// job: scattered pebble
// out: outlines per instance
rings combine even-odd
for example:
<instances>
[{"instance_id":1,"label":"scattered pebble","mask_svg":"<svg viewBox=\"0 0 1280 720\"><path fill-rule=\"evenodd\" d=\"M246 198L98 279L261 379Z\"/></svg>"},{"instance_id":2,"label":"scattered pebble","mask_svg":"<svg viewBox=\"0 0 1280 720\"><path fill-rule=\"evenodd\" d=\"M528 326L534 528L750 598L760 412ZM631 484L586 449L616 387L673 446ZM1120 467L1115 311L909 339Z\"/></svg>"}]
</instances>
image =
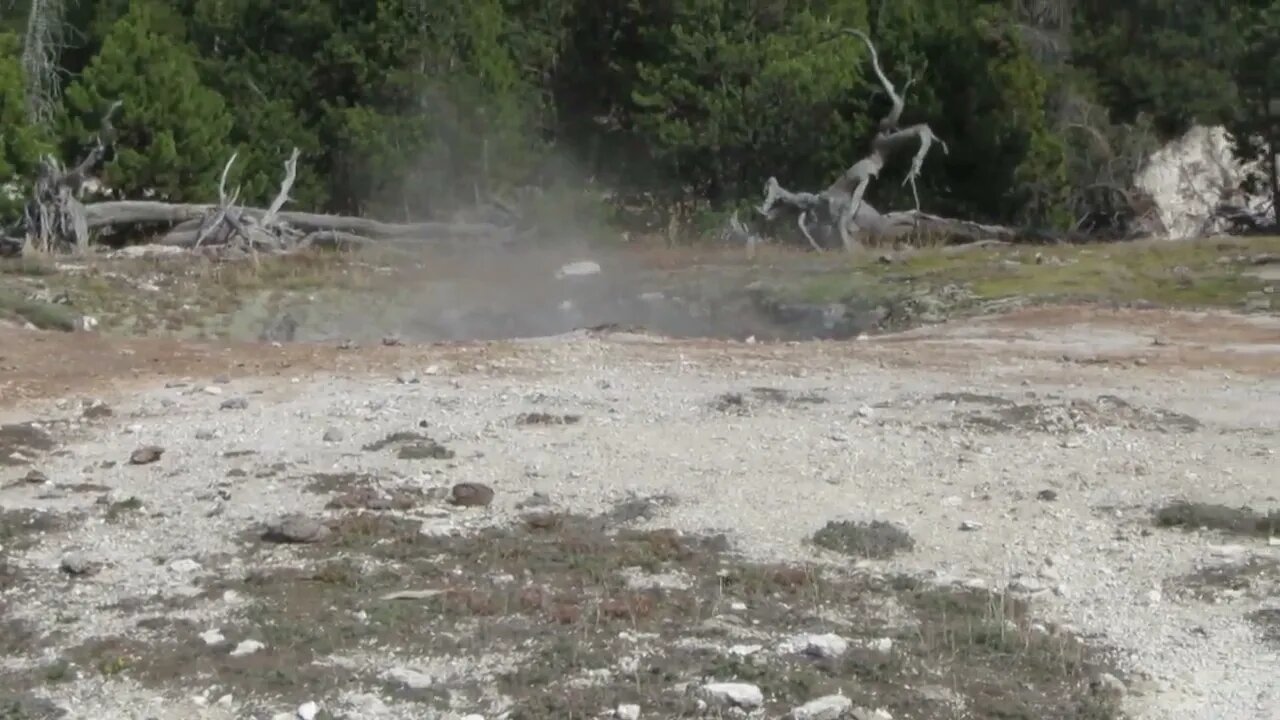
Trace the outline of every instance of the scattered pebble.
<instances>
[{"instance_id":1,"label":"scattered pebble","mask_svg":"<svg viewBox=\"0 0 1280 720\"><path fill-rule=\"evenodd\" d=\"M235 398L229 398L225 400L219 405L222 410L244 410L248 408L249 404L248 399L241 397L237 397Z\"/></svg>"},{"instance_id":2,"label":"scattered pebble","mask_svg":"<svg viewBox=\"0 0 1280 720\"><path fill-rule=\"evenodd\" d=\"M975 521L965 520L960 523L960 530L970 532L980 530L983 526L982 524Z\"/></svg>"},{"instance_id":3,"label":"scattered pebble","mask_svg":"<svg viewBox=\"0 0 1280 720\"><path fill-rule=\"evenodd\" d=\"M208 386L203 388L203 392L206 394L215 396L222 395L224 391L221 387L213 386Z\"/></svg>"},{"instance_id":4,"label":"scattered pebble","mask_svg":"<svg viewBox=\"0 0 1280 720\"><path fill-rule=\"evenodd\" d=\"M1054 489L1044 489L1037 492L1037 500L1049 502L1057 500L1058 494Z\"/></svg>"},{"instance_id":5,"label":"scattered pebble","mask_svg":"<svg viewBox=\"0 0 1280 720\"><path fill-rule=\"evenodd\" d=\"M341 430L335 427L331 427L326 429L323 435L323 441L329 443L335 443L345 440L345 433Z\"/></svg>"},{"instance_id":6,"label":"scattered pebble","mask_svg":"<svg viewBox=\"0 0 1280 720\"><path fill-rule=\"evenodd\" d=\"M129 463L135 465L142 465L154 463L160 459L165 451L162 447L152 445L138 448L132 452L129 459Z\"/></svg>"},{"instance_id":7,"label":"scattered pebble","mask_svg":"<svg viewBox=\"0 0 1280 720\"><path fill-rule=\"evenodd\" d=\"M318 705L313 701L309 701L300 705L296 711L297 720L315 720L319 711Z\"/></svg>"},{"instance_id":8,"label":"scattered pebble","mask_svg":"<svg viewBox=\"0 0 1280 720\"><path fill-rule=\"evenodd\" d=\"M621 704L615 709L614 716L619 720L639 720L641 713L641 709L639 705L631 704Z\"/></svg>"},{"instance_id":9,"label":"scattered pebble","mask_svg":"<svg viewBox=\"0 0 1280 720\"><path fill-rule=\"evenodd\" d=\"M213 628L200 633L199 637L207 645L217 645L223 643L226 639L219 629Z\"/></svg>"},{"instance_id":10,"label":"scattered pebble","mask_svg":"<svg viewBox=\"0 0 1280 720\"><path fill-rule=\"evenodd\" d=\"M29 484L42 484L47 483L49 479L46 474L38 470L32 469L25 474L22 479L23 482Z\"/></svg>"}]
</instances>

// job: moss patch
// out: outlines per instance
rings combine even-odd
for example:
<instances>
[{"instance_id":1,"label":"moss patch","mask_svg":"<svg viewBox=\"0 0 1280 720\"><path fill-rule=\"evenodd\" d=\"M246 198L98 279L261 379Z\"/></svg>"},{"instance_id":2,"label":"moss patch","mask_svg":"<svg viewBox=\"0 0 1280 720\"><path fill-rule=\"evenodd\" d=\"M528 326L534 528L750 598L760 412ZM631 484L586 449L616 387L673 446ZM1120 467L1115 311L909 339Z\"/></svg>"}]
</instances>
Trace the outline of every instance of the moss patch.
<instances>
[{"instance_id":1,"label":"moss patch","mask_svg":"<svg viewBox=\"0 0 1280 720\"><path fill-rule=\"evenodd\" d=\"M1262 512L1246 507L1236 508L1218 504L1178 500L1158 509L1155 513L1154 522L1161 527L1189 530L1208 529L1236 535L1262 537L1280 535L1280 510Z\"/></svg>"},{"instance_id":2,"label":"moss patch","mask_svg":"<svg viewBox=\"0 0 1280 720\"><path fill-rule=\"evenodd\" d=\"M1141 302L1180 308L1245 307L1249 294L1263 290L1268 283L1253 272L1253 258L1280 254L1280 237L1256 237L1175 241L1139 241L1097 245L1016 246L955 251L944 248L921 249L905 255L900 262L884 263L871 254L853 258L841 269L811 276L795 286L795 296L814 302L833 302L853 298L894 295L888 288L917 289L957 284L967 287L976 302L1018 297L1038 302L1079 301L1129 304Z\"/></svg>"}]
</instances>

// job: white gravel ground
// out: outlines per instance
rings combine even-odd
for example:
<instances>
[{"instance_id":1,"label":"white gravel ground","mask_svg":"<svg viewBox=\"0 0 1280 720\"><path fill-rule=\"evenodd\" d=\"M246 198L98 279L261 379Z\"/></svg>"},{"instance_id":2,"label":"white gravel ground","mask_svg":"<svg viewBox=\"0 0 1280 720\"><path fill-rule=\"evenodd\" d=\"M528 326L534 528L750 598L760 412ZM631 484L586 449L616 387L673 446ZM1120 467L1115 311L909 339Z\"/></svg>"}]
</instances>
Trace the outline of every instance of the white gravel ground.
<instances>
[{"instance_id":1,"label":"white gravel ground","mask_svg":"<svg viewBox=\"0 0 1280 720\"><path fill-rule=\"evenodd\" d=\"M64 616L62 643L129 630L134 619L101 606L138 595L191 593L201 574L234 572L234 537L252 524L288 511L322 513L324 498L304 492L296 478L315 472L349 471L393 474L409 485L445 486L464 481L487 483L498 493L488 513L440 513L440 526L500 522L535 491L574 511L600 512L630 495L670 494L678 500L653 523L693 531L726 531L749 553L774 559L815 555L805 539L830 520L881 518L905 525L918 547L886 565L999 588L1013 580L1047 589L1034 602L1044 616L1119 649L1133 674L1126 707L1136 720L1274 720L1280 716L1280 647L1264 644L1245 614L1280 604L1275 587L1213 604L1169 596L1162 583L1208 562L1236 561L1250 555L1280 557L1280 549L1264 540L1150 529L1150 510L1174 497L1267 509L1280 504L1280 381L1212 372L1166 374L1142 368L1093 367L1047 359L1000 359L948 368L884 366L849 349L806 363L803 345L764 351L759 347L576 337L527 343L509 362L466 374L424 358L409 377L300 377L291 381L190 379L181 387L149 387L106 398L115 417L76 428L62 453L36 462L54 483L100 482L117 498L138 496L151 516L132 525L89 522L16 557L37 582L8 590L12 612L49 630ZM123 681L84 680L51 687L51 697L77 718L238 717L234 703L161 700ZM941 393L970 393L1047 406L1051 432L990 430L956 424L958 414L999 410L988 403L937 399ZM454 461L414 462L360 449L392 431L418 429L458 452ZM47 485L0 490L0 506L71 511L86 509L98 495L53 490ZM1061 408L1073 400L1095 401L1112 394L1138 408L1125 418L1140 427L1107 427L1106 417L1074 418ZM58 575L59 562L70 551L105 565L99 574L70 586ZM518 427L512 418L529 411L581 414L580 424ZM751 393L754 386L818 395L826 402L779 404ZM79 403L7 412L7 417L77 418ZM161 461L140 467L125 463L133 449L151 443L166 448ZM395 717L374 698L356 698L348 717ZM1203 425L1189 433L1139 410L1189 414ZM723 393L744 393L743 406L715 407ZM289 467L273 477L257 478L254 472L277 462ZM219 409L234 396L248 398L246 410ZM0 468L6 486L27 468ZM39 659L7 658L10 668ZM250 475L227 482L232 467ZM1037 499L1041 490L1054 490L1056 500Z\"/></svg>"}]
</instances>

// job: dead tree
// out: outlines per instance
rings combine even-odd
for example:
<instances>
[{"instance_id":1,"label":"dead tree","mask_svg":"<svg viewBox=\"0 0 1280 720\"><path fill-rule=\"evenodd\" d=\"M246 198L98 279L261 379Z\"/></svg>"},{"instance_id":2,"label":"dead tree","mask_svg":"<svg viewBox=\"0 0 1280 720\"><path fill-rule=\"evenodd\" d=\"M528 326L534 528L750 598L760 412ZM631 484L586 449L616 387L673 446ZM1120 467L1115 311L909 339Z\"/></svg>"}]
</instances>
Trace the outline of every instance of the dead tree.
<instances>
[{"instance_id":1,"label":"dead tree","mask_svg":"<svg viewBox=\"0 0 1280 720\"><path fill-rule=\"evenodd\" d=\"M23 222L26 246L46 253L71 247L81 250L87 248L89 241L89 229L85 216L85 209L80 200L81 191L105 156L114 136L112 118L122 105L116 100L104 114L93 147L80 162L66 170L54 155L44 155L30 197L24 208Z\"/></svg>"},{"instance_id":2,"label":"dead tree","mask_svg":"<svg viewBox=\"0 0 1280 720\"><path fill-rule=\"evenodd\" d=\"M814 249L822 251L823 245L814 236L814 229L826 236L836 235L846 250L854 249L863 237L896 237L915 231L929 231L976 239L1005 239L1015 234L1012 229L938 217L921 212L916 182L929 151L935 142L947 153L949 147L924 123L904 127L899 127L907 93L915 79L909 77L900 93L882 70L874 44L866 34L856 29L848 29L843 33L860 39L867 45L875 75L892 102L889 112L880 120L868 154L850 167L824 191L816 193L790 191L781 186L775 177L770 177L765 186L765 198L757 212L771 220L785 210L795 213L798 228ZM911 186L916 206L914 211L881 214L864 200L865 191L896 153L912 145L918 146L903 184Z\"/></svg>"},{"instance_id":3,"label":"dead tree","mask_svg":"<svg viewBox=\"0 0 1280 720\"><path fill-rule=\"evenodd\" d=\"M379 241L510 240L511 228L485 223L426 222L395 224L364 218L289 211L284 210L297 175L298 149L284 164L284 175L278 193L266 209L239 206L239 187L228 192L227 179L238 156L233 154L220 173L217 204L191 204L128 200L81 203L82 189L105 158L115 135L111 119L122 103L116 101L105 114L93 148L74 168L66 169L52 155L44 157L19 228L12 234L0 235L0 254L13 254L20 249L44 252L86 251L96 233L144 228L161 233L150 240L159 244L193 249L208 248L247 252L285 252L308 248L346 248Z\"/></svg>"}]
</instances>

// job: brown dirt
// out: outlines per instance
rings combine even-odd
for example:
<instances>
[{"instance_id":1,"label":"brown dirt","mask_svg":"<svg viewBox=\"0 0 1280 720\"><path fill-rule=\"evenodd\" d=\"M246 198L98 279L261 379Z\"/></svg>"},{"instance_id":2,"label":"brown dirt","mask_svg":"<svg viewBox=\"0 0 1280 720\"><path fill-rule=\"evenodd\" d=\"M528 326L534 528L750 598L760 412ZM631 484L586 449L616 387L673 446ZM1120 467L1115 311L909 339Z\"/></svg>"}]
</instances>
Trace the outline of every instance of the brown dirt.
<instances>
[{"instance_id":1,"label":"brown dirt","mask_svg":"<svg viewBox=\"0 0 1280 720\"><path fill-rule=\"evenodd\" d=\"M719 361L748 366L753 360L792 361L801 367L856 356L902 367L957 369L989 360L995 350L1004 360L1062 358L1064 353L1058 338L1082 337L1094 329L1127 335L1129 341L1069 355L1086 364L1142 365L1152 370L1175 371L1213 369L1266 377L1280 377L1280 319L1157 310L1110 310L1084 306L1027 309L852 343L738 344L732 358L722 358L723 340L622 339L604 344L602 355L618 352L643 355L653 349L669 361L671 346L714 367ZM153 339L127 339L87 333L50 333L0 326L0 409L30 400L127 387L175 377L300 376L309 372L390 373L431 363L448 364L456 374L481 367L512 370L540 353L537 344L486 342L361 347L353 350L331 345L292 343L276 347L255 343L216 343Z\"/></svg>"}]
</instances>

